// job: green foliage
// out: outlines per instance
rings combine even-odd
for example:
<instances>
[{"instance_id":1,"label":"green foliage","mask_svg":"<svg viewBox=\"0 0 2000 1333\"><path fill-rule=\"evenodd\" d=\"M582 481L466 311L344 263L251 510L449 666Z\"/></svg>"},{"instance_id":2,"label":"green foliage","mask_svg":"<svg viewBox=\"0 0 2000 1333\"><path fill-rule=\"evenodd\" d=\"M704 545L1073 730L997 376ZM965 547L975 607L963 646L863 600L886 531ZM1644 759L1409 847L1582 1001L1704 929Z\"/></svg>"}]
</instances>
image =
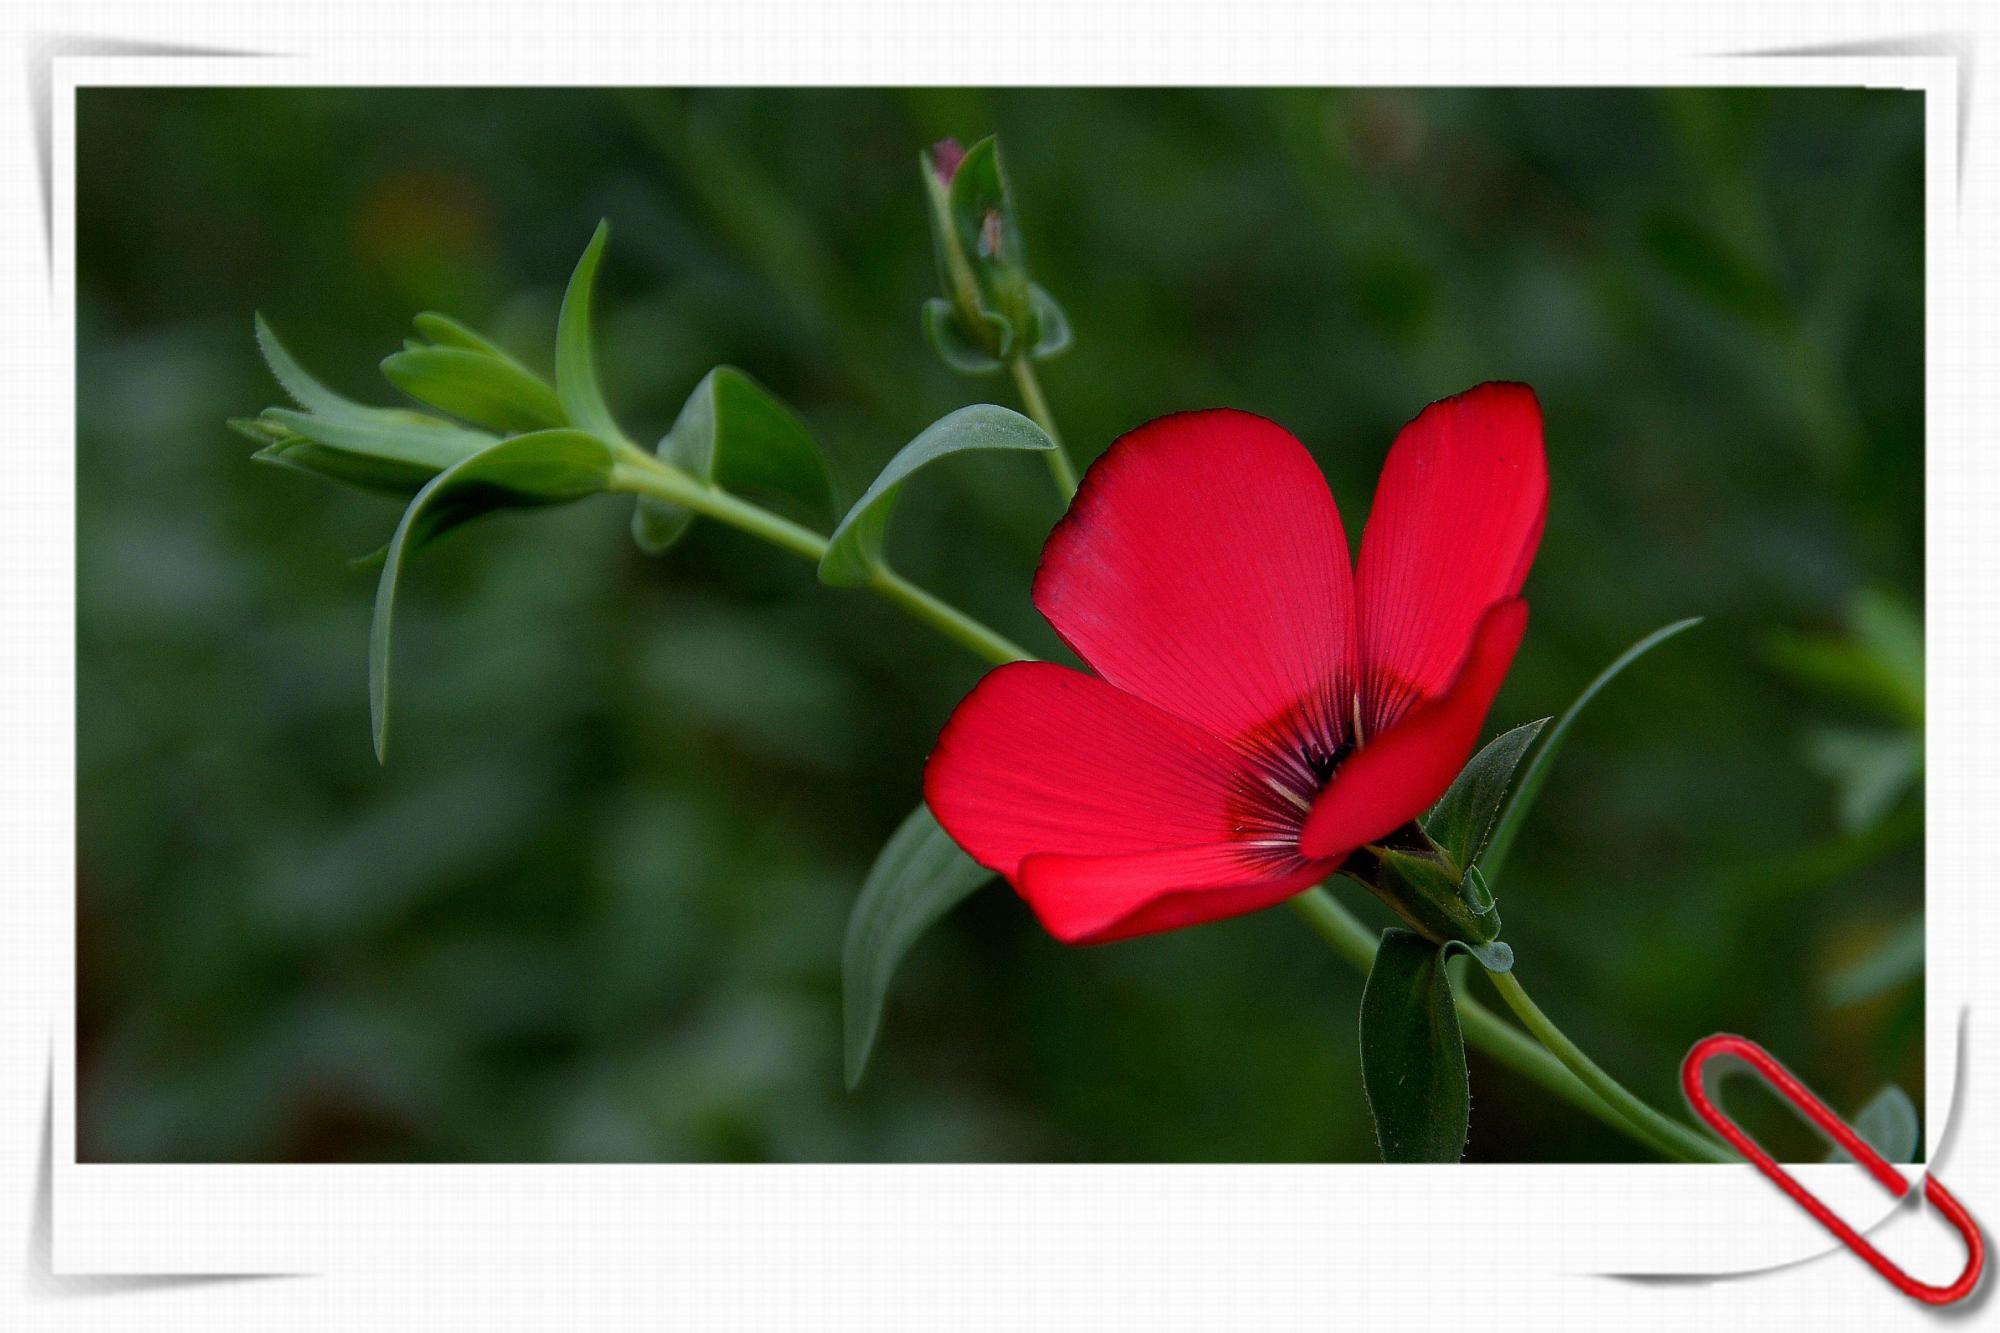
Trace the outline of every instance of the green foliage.
<instances>
[{"instance_id":1,"label":"green foliage","mask_svg":"<svg viewBox=\"0 0 2000 1333\"><path fill-rule=\"evenodd\" d=\"M1805 755L1808 763L1834 783L1837 791L1836 817L1843 832L1857 834L1881 822L1919 783L1923 770L1923 748L1921 731L1826 727L1814 730L1808 737Z\"/></svg>"},{"instance_id":2,"label":"green foliage","mask_svg":"<svg viewBox=\"0 0 2000 1333\"><path fill-rule=\"evenodd\" d=\"M1909 603L1880 589L1865 589L1850 600L1843 633L1779 631L1766 637L1765 656L1775 668L1830 709L1867 715L1874 725L1824 724L1807 729L1803 750L1804 761L1834 785L1836 822L1847 837L1862 840L1886 826L1920 784L1924 768L1924 647L1922 623Z\"/></svg>"},{"instance_id":3,"label":"green foliage","mask_svg":"<svg viewBox=\"0 0 2000 1333\"><path fill-rule=\"evenodd\" d=\"M1462 1036L1441 946L1412 932L1393 928L1384 931L1363 992L1360 1008L1360 1062L1363 1082L1382 1160L1386 1162L1455 1163L1463 1156L1470 1114L1469 1078Z\"/></svg>"},{"instance_id":4,"label":"green foliage","mask_svg":"<svg viewBox=\"0 0 2000 1333\"><path fill-rule=\"evenodd\" d=\"M1924 644L1922 623L1913 609L1902 599L1876 588L1857 592L1848 608L1846 631L1840 634L1775 631L1766 638L1766 653L1773 666L1802 685L1834 701L1848 703L1920 730L1924 715Z\"/></svg>"},{"instance_id":5,"label":"green foliage","mask_svg":"<svg viewBox=\"0 0 2000 1333\"><path fill-rule=\"evenodd\" d=\"M946 298L927 301L923 309L923 331L943 361L961 374L987 374L1016 358L1044 360L1066 351L1072 341L1069 320L1051 295L1029 279L1020 226L995 137L988 136L967 149L946 182L928 152L919 160L930 208L934 256Z\"/></svg>"},{"instance_id":6,"label":"green foliage","mask_svg":"<svg viewBox=\"0 0 2000 1333\"><path fill-rule=\"evenodd\" d=\"M1354 855L1342 868L1346 875L1364 885L1416 932L1436 943L1459 942L1475 952L1496 940L1500 930L1499 913L1482 880L1461 876L1436 848L1377 847ZM1511 952L1503 945L1479 955L1498 971L1511 966Z\"/></svg>"},{"instance_id":7,"label":"green foliage","mask_svg":"<svg viewBox=\"0 0 2000 1333\"><path fill-rule=\"evenodd\" d=\"M418 413L362 405L333 392L310 375L292 357L260 314L255 321L258 345L275 379L304 411L270 407L257 419L264 425L246 429L267 431L272 440L265 448L271 459L322 473L333 479L376 489L396 489L405 478L428 477L491 444L496 437ZM324 450L348 456L328 467ZM294 440L308 441L319 449L302 453Z\"/></svg>"},{"instance_id":8,"label":"green foliage","mask_svg":"<svg viewBox=\"0 0 2000 1333\"><path fill-rule=\"evenodd\" d=\"M658 447L659 456L699 480L771 504L810 524L831 523L835 512L832 488L819 448L797 417L750 376L724 365L709 372L696 387ZM633 518L633 539L649 554L660 554L685 534L695 516L686 509L644 496L637 503Z\"/></svg>"},{"instance_id":9,"label":"green foliage","mask_svg":"<svg viewBox=\"0 0 2000 1333\"><path fill-rule=\"evenodd\" d=\"M420 331L427 327L445 335L434 344L409 346L381 362L384 376L411 397L472 423L507 435L566 425L563 406L555 392L545 381L489 341L445 317L429 313L415 319Z\"/></svg>"},{"instance_id":10,"label":"green foliage","mask_svg":"<svg viewBox=\"0 0 2000 1333\"><path fill-rule=\"evenodd\" d=\"M600 221L577 265L562 297L556 337L556 392L569 423L612 442L623 438L600 388L591 328L593 293L597 272L609 234L609 221Z\"/></svg>"},{"instance_id":11,"label":"green foliage","mask_svg":"<svg viewBox=\"0 0 2000 1333\"><path fill-rule=\"evenodd\" d=\"M922 325L926 338L947 366L964 375L992 374L1003 368L1004 362L984 349L985 344L1004 346L1009 335L1005 323L995 316L981 316L982 324L988 328L987 337L977 340L963 332L952 303L942 298L930 298L925 301L922 310Z\"/></svg>"},{"instance_id":12,"label":"green foliage","mask_svg":"<svg viewBox=\"0 0 2000 1333\"><path fill-rule=\"evenodd\" d=\"M610 448L598 436L565 428L513 436L440 471L411 501L384 552L369 639L369 693L375 753L379 761L386 762L389 724L391 645L393 619L403 568L413 550L439 533L490 510L507 505L565 503L604 491L611 477L613 458Z\"/></svg>"},{"instance_id":13,"label":"green foliage","mask_svg":"<svg viewBox=\"0 0 2000 1333\"><path fill-rule=\"evenodd\" d=\"M860 1084L880 1028L883 1009L896 969L913 944L950 910L994 877L994 873L969 859L939 826L927 807L920 804L899 826L872 865L849 918L842 955L842 983L846 1085L851 1091Z\"/></svg>"},{"instance_id":14,"label":"green foliage","mask_svg":"<svg viewBox=\"0 0 2000 1333\"><path fill-rule=\"evenodd\" d=\"M253 461L286 467L361 489L408 497L436 473L426 466L320 445L277 421L265 417L232 419L227 423L236 432L261 446L252 456Z\"/></svg>"},{"instance_id":15,"label":"green foliage","mask_svg":"<svg viewBox=\"0 0 2000 1333\"><path fill-rule=\"evenodd\" d=\"M1473 868L1484 848L1520 760L1550 719L1544 718L1514 728L1493 739L1475 755L1421 822L1426 833L1448 856L1454 866L1467 870Z\"/></svg>"},{"instance_id":16,"label":"green foliage","mask_svg":"<svg viewBox=\"0 0 2000 1333\"><path fill-rule=\"evenodd\" d=\"M974 404L951 413L933 423L897 453L838 525L818 569L821 582L837 586L864 586L884 564L883 540L901 488L915 473L953 455L982 450L1050 451L1057 446L1041 428L1020 413L990 404Z\"/></svg>"}]
</instances>

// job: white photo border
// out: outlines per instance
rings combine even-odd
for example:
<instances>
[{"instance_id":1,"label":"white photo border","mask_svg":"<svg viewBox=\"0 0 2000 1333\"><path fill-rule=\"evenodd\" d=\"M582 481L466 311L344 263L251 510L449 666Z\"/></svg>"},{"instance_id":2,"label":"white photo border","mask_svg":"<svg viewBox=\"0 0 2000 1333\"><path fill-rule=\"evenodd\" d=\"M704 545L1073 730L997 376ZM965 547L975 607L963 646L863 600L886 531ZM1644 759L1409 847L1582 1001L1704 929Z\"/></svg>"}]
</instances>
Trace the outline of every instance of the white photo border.
<instances>
[{"instance_id":1,"label":"white photo border","mask_svg":"<svg viewBox=\"0 0 2000 1333\"><path fill-rule=\"evenodd\" d=\"M1468 1241L1464 1264L1529 1265L1561 1273L1711 1273L1763 1268L1827 1250L1829 1239L1746 1168L1671 1166L1309 1166L127 1165L75 1161L74 791L51 794L40 815L68 833L44 858L29 924L52 958L54 1269L59 1274L325 1273L560 1265L599 1275L666 1265L677 1283L816 1282L842 1267L889 1277L920 1272L921 1291L977 1293L1022 1316L1057 1308L1024 1291L1063 1293L1167 1278L1218 1296L1234 1268L1345 1264L1423 1270L1410 1252L1439 1217ZM1216 84L1294 82L1333 86L1871 86L1922 90L1926 98L1927 598L1930 655L1927 802L1927 1059L1932 1159L1957 1090L1959 1014L1997 996L1986 954L1996 932L1981 911L1985 781L1999 719L1986 682L1996 616L1985 607L1994 496L2000 489L1976 375L1983 323L1959 230L1959 64L1948 56L1659 56L1641 61L1458 52L1412 61L1329 44L1246 70L1210 51L1118 58L1116 30L1059 50L951 54L924 68L810 24L783 50L699 41L676 59L658 37L623 55L491 47L449 61L390 46L361 57L81 57L55 60L52 276L58 373L36 415L64 445L36 456L42 484L73 499L31 534L49 584L33 621L67 630L67 669L74 670L75 91L98 86L726 83ZM2000 1145L1958 1134L1945 1173L1978 1204L2000 1209ZM1877 1189L1849 1167L1804 1168L1802 1179L1853 1219L1875 1221L1891 1211ZM71 715L44 698L34 751L75 767Z\"/></svg>"}]
</instances>

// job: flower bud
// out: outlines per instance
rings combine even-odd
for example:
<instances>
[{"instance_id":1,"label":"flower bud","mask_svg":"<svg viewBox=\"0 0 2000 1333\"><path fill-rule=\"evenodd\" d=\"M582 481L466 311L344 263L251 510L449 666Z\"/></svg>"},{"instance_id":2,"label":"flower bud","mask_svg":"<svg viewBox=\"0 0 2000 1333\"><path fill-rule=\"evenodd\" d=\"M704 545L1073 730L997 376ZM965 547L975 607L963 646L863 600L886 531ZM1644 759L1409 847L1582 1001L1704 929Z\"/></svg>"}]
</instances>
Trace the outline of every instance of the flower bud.
<instances>
[{"instance_id":1,"label":"flower bud","mask_svg":"<svg viewBox=\"0 0 2000 1333\"><path fill-rule=\"evenodd\" d=\"M1378 843L1355 853L1341 866L1341 872L1365 886L1417 932L1438 944L1457 942L1477 948L1493 942L1499 935L1500 921L1496 906L1475 872L1461 877L1447 856L1414 820Z\"/></svg>"},{"instance_id":2,"label":"flower bud","mask_svg":"<svg viewBox=\"0 0 2000 1333\"><path fill-rule=\"evenodd\" d=\"M1052 298L1029 280L1010 190L1001 167L997 143L991 135L965 150L952 138L937 142L921 156L942 296L926 304L925 324L932 341L947 363L968 374L989 372L1012 360L1050 357L1067 347L1070 337L1068 322Z\"/></svg>"},{"instance_id":3,"label":"flower bud","mask_svg":"<svg viewBox=\"0 0 2000 1333\"><path fill-rule=\"evenodd\" d=\"M949 187L966 155L965 151L955 138L948 137L933 144L930 151L932 169L938 179L944 186Z\"/></svg>"}]
</instances>

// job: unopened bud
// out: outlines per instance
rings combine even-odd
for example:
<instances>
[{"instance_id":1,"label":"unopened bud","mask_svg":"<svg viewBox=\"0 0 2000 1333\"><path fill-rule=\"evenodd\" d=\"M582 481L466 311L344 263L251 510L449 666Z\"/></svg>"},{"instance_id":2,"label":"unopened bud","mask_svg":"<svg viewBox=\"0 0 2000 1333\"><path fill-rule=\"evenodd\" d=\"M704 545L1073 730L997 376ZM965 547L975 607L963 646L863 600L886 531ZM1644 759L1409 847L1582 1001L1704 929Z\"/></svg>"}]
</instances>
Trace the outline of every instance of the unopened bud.
<instances>
[{"instance_id":1,"label":"unopened bud","mask_svg":"<svg viewBox=\"0 0 2000 1333\"><path fill-rule=\"evenodd\" d=\"M955 138L948 137L933 144L930 151L931 163L935 173L942 184L949 186L965 156L965 151Z\"/></svg>"}]
</instances>

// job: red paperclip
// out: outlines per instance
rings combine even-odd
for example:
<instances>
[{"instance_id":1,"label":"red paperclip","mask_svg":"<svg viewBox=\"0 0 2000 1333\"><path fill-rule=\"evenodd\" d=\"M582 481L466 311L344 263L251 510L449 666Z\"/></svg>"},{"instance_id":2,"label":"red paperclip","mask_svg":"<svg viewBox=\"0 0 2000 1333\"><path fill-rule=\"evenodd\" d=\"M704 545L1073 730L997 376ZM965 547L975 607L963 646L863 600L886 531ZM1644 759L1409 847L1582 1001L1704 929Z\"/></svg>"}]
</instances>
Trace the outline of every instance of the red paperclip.
<instances>
[{"instance_id":1,"label":"red paperclip","mask_svg":"<svg viewBox=\"0 0 2000 1333\"><path fill-rule=\"evenodd\" d=\"M1695 1044L1681 1067L1683 1091L1692 1109L1739 1152L1830 1231L1906 1295L1929 1304L1942 1305L1961 1300L1976 1289L1984 1272L1984 1240L1978 1224L1934 1176L1924 1176L1925 1199L1959 1230L1968 1250L1967 1263L1958 1278L1946 1287L1922 1283L1905 1273L1803 1186L1718 1107L1708 1095L1701 1076L1707 1060L1718 1055L1734 1055L1750 1063L1775 1090L1823 1130L1897 1198L1907 1195L1910 1184L1876 1151L1762 1047L1742 1036L1718 1033Z\"/></svg>"}]
</instances>

